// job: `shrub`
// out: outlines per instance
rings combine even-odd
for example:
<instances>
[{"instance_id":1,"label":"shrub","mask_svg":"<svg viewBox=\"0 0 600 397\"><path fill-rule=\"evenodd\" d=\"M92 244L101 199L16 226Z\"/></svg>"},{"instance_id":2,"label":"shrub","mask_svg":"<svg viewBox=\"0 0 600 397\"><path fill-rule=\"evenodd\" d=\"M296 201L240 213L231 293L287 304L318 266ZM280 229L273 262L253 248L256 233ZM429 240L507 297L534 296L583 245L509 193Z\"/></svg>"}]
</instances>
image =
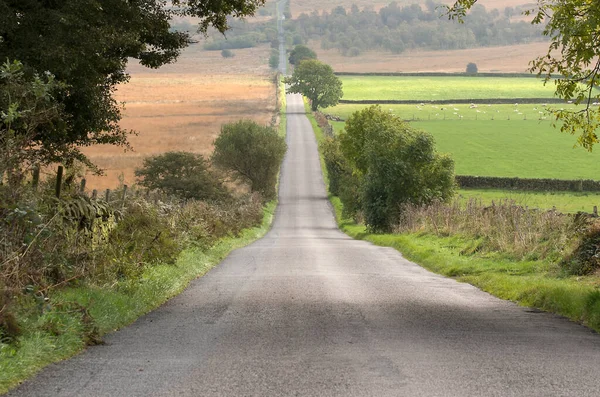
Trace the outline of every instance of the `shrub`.
<instances>
[{"instance_id":1,"label":"shrub","mask_svg":"<svg viewBox=\"0 0 600 397\"><path fill-rule=\"evenodd\" d=\"M275 198L277 178L280 165L287 148L285 141L274 128L259 125L251 120L243 120L237 122L223 125L219 137L214 141L215 148L212 158L214 164L233 173L236 178L246 181L250 186L253 192L258 192L266 199Z\"/></svg>"},{"instance_id":2,"label":"shrub","mask_svg":"<svg viewBox=\"0 0 600 397\"><path fill-rule=\"evenodd\" d=\"M579 276L588 275L600 269L600 223L594 222L589 226L580 227L580 235L575 248L572 253L565 257L561 264L564 269L570 274ZM586 219L579 215L580 222Z\"/></svg>"},{"instance_id":3,"label":"shrub","mask_svg":"<svg viewBox=\"0 0 600 397\"><path fill-rule=\"evenodd\" d=\"M209 165L202 155L186 152L169 152L162 154L145 158L142 166L134 172L140 185L152 190L156 189L167 195L174 195L183 199L212 200L220 200L229 196L227 189L217 175L209 169Z\"/></svg>"},{"instance_id":4,"label":"shrub","mask_svg":"<svg viewBox=\"0 0 600 397\"><path fill-rule=\"evenodd\" d=\"M474 74L478 73L478 68L476 64L471 62L472 63L468 63L466 67L466 73L469 74Z\"/></svg>"},{"instance_id":5,"label":"shrub","mask_svg":"<svg viewBox=\"0 0 600 397\"><path fill-rule=\"evenodd\" d=\"M235 56L235 54L229 49L223 49L221 52L222 57L225 58L231 58Z\"/></svg>"},{"instance_id":6,"label":"shrub","mask_svg":"<svg viewBox=\"0 0 600 397\"><path fill-rule=\"evenodd\" d=\"M279 67L280 59L279 54L279 50L275 49L274 48L271 52L271 54L269 60L269 65L272 69L276 69Z\"/></svg>"},{"instance_id":7,"label":"shrub","mask_svg":"<svg viewBox=\"0 0 600 397\"><path fill-rule=\"evenodd\" d=\"M359 180L363 212L366 224L372 231L388 231L400 220L403 204L411 203L417 205L424 205L437 200L445 202L451 198L454 192L454 163L449 157L436 153L433 138L427 133L412 128L394 115L384 111L378 106L373 106L354 113L346 123L345 132L340 135L341 151Z\"/></svg>"}]
</instances>

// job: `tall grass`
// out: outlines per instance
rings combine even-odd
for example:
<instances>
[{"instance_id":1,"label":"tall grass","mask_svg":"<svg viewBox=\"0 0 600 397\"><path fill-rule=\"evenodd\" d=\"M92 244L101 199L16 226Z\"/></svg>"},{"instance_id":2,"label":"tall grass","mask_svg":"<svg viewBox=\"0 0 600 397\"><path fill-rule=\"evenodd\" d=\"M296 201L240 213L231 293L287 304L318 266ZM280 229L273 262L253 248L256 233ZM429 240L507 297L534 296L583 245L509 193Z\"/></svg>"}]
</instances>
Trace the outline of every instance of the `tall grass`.
<instances>
[{"instance_id":1,"label":"tall grass","mask_svg":"<svg viewBox=\"0 0 600 397\"><path fill-rule=\"evenodd\" d=\"M552 210L540 210L523 207L510 200L501 200L490 205L483 205L481 201L471 199L466 202L456 200L452 204L436 203L421 207L409 205L403 207L403 219L395 228L395 233L425 233L441 236L461 235L473 238L473 244L465 249L465 253L472 253L480 251L495 251L509 254L516 259L549 259L559 260L570 247L574 238L580 230L590 227L588 218L565 215Z\"/></svg>"}]
</instances>

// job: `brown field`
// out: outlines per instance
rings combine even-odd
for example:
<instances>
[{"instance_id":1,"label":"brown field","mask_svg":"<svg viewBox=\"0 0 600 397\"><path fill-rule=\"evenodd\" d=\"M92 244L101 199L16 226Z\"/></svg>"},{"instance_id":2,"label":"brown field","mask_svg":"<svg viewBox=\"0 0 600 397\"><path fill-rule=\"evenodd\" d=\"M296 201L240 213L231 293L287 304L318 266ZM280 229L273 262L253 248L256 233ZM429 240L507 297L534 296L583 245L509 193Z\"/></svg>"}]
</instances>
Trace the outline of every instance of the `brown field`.
<instances>
[{"instance_id":1,"label":"brown field","mask_svg":"<svg viewBox=\"0 0 600 397\"><path fill-rule=\"evenodd\" d=\"M222 58L219 51L213 52L202 51L196 46L187 51L176 64L166 66L158 70L150 70L137 65L130 66L131 82L120 87L116 95L117 99L126 103L121 126L137 131L139 135L130 137L134 152L126 152L121 148L107 146L86 148L85 152L93 162L105 170L106 176L102 177L88 175L88 188L101 189L116 187L119 182L118 177L122 174L126 184L134 183L134 169L140 165L144 157L172 150L190 151L207 155L212 151L212 144L218 133L222 124L244 118L252 119L265 124L270 122L275 110L275 86L267 64L269 47L233 51L237 55L231 59Z\"/></svg>"},{"instance_id":2,"label":"brown field","mask_svg":"<svg viewBox=\"0 0 600 397\"><path fill-rule=\"evenodd\" d=\"M334 8L341 5L349 10L353 3L362 8L370 6L378 10L390 4L392 0L338 0L318 1L320 0L290 0L290 7L293 18L302 13L309 13L316 10L320 12L325 11L330 11ZM489 10L496 8L502 10L507 7L511 7L536 4L536 0L479 0L478 4L482 5ZM425 5L425 0L395 0L401 6L415 4ZM448 4L453 4L454 0L440 0L441 3Z\"/></svg>"},{"instance_id":3,"label":"brown field","mask_svg":"<svg viewBox=\"0 0 600 397\"><path fill-rule=\"evenodd\" d=\"M336 50L321 50L319 43L310 43L311 48L315 49L320 60L331 65L335 71L340 72L463 72L470 61L476 63L480 72L526 72L529 62L537 56L546 54L548 47L548 43L541 42L521 45L479 48L462 50L442 51L408 51L401 54L394 54L386 52L365 53L357 57L344 57Z\"/></svg>"}]
</instances>

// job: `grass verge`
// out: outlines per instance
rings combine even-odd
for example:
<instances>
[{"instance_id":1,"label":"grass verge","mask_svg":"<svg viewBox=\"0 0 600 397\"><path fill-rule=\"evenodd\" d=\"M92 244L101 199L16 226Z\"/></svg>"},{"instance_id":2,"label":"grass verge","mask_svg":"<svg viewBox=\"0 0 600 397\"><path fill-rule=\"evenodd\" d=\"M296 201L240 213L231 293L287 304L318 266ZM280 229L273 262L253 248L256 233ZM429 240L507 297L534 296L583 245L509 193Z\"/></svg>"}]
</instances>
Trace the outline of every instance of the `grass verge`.
<instances>
[{"instance_id":1,"label":"grass verge","mask_svg":"<svg viewBox=\"0 0 600 397\"><path fill-rule=\"evenodd\" d=\"M562 272L558 265L548 260L532 261L515 261L500 253L473 254L467 255L463 254L477 241L459 236L440 237L428 234L411 233L397 234L373 234L368 232L364 226L342 216L343 205L338 197L329 195L330 200L334 208L338 225L343 232L356 239L368 241L380 246L392 247L401 252L405 257L431 271L469 283L497 297L513 301L521 305L559 314L600 332L600 276L579 277L567 276ZM306 111L318 141L323 140L323 135L310 111ZM326 169L322 166L324 177L327 178Z\"/></svg>"},{"instance_id":2,"label":"grass verge","mask_svg":"<svg viewBox=\"0 0 600 397\"><path fill-rule=\"evenodd\" d=\"M83 349L87 344L97 342L102 335L128 325L141 316L158 307L184 290L191 281L203 275L219 263L233 250L247 245L264 235L269 230L277 202L273 201L265 207L262 224L254 228L246 229L237 237L224 238L208 250L190 249L183 252L179 257L175 265L158 265L148 269L137 280L125 280L106 287L84 285L62 289L53 294L50 300L42 303L46 308L39 306L35 299L23 299L20 306L23 312L34 312L39 309L45 311L40 315L25 315L26 321L24 328L35 330L20 337L18 349L5 345L0 351L0 394L4 393L35 373L48 364L69 358Z\"/></svg>"}]
</instances>

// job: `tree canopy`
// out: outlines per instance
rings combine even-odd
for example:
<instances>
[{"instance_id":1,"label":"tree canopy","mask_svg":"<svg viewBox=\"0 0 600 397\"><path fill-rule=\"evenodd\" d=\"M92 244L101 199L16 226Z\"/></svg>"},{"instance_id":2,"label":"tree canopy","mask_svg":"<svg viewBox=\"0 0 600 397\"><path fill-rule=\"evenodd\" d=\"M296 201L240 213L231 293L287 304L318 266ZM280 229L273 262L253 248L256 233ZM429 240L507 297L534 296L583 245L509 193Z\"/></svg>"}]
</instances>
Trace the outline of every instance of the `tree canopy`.
<instances>
[{"instance_id":1,"label":"tree canopy","mask_svg":"<svg viewBox=\"0 0 600 397\"><path fill-rule=\"evenodd\" d=\"M289 86L288 93L298 93L303 95L311 101L312 110L316 111L320 108L335 106L343 95L341 80L335 75L331 66L314 59L309 59L301 62L295 69L291 77L284 80Z\"/></svg>"},{"instance_id":2,"label":"tree canopy","mask_svg":"<svg viewBox=\"0 0 600 397\"><path fill-rule=\"evenodd\" d=\"M591 151L594 145L599 141L597 132L600 127L600 109L597 105L600 100L600 91L596 88L600 83L600 3L596 0L537 0L537 5L523 13L532 17L531 24L545 25L543 34L551 39L547 53L531 61L530 71L537 74L547 82L554 80L556 84L556 93L558 97L582 106L577 111L553 109L556 119L560 121L561 131L577 135L579 144ZM457 0L453 5L448 7L448 16L462 21L468 11L476 4L478 0Z\"/></svg>"},{"instance_id":3,"label":"tree canopy","mask_svg":"<svg viewBox=\"0 0 600 397\"><path fill-rule=\"evenodd\" d=\"M173 0L171 6L162 0L104 0L100 2L93 0L0 0L0 59L18 60L22 63L25 76L41 75L48 71L63 85L54 89L53 96L63 109L63 122L38 128L30 138L36 145L70 148L70 150L56 151L50 156L39 160L46 162L86 159L75 147L97 144L127 145L128 132L119 127L121 107L113 97L116 85L129 81L126 66L129 59L137 59L145 67L156 68L175 61L181 50L190 43L189 34L170 30L170 21L175 15L199 17L199 31L206 33L210 26L223 33L228 27L227 16L240 17L253 14L265 0L226 0L222 1L184 0ZM0 104L4 110L8 102L6 96L0 95ZM15 130L17 135L24 132Z\"/></svg>"},{"instance_id":4,"label":"tree canopy","mask_svg":"<svg viewBox=\"0 0 600 397\"><path fill-rule=\"evenodd\" d=\"M309 59L317 59L317 56L315 52L306 46L302 45L296 45L290 53L289 60L290 64L294 65L294 66L298 65L301 61Z\"/></svg>"}]
</instances>

